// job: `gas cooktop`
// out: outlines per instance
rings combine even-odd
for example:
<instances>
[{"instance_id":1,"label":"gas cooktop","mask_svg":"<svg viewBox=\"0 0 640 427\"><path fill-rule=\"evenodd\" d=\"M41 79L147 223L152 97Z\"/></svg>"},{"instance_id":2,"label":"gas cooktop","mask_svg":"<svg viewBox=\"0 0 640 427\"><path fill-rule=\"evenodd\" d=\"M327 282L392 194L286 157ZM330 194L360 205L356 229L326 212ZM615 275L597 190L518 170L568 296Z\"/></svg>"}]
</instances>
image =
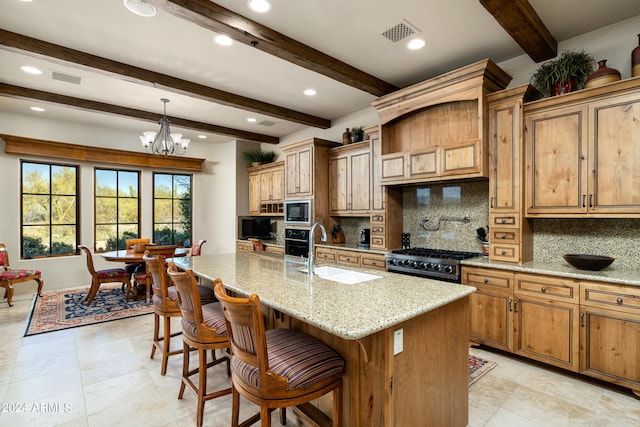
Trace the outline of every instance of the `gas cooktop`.
<instances>
[{"instance_id":1,"label":"gas cooktop","mask_svg":"<svg viewBox=\"0 0 640 427\"><path fill-rule=\"evenodd\" d=\"M460 265L460 261L469 258L482 256L482 253L434 249L432 248L415 247L415 248L402 249L394 250L386 255L387 270L395 272L442 280L457 283L461 283Z\"/></svg>"}]
</instances>

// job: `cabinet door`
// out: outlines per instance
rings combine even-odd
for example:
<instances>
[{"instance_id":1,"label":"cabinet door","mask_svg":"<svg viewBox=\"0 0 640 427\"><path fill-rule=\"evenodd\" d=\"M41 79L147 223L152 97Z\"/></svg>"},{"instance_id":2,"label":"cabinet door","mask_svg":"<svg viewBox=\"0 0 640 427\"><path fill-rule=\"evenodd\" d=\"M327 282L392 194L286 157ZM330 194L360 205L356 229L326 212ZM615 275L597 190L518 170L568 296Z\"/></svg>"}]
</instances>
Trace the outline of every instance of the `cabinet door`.
<instances>
[{"instance_id":1,"label":"cabinet door","mask_svg":"<svg viewBox=\"0 0 640 427\"><path fill-rule=\"evenodd\" d=\"M580 105L531 114L526 117L527 169L526 213L529 217L539 214L584 214L587 210L587 157L586 106Z\"/></svg>"},{"instance_id":2,"label":"cabinet door","mask_svg":"<svg viewBox=\"0 0 640 427\"><path fill-rule=\"evenodd\" d=\"M284 187L284 180L283 167L278 167L280 168L274 169L271 173L271 182L270 180L271 187L271 191L272 201L277 202L282 202L284 199L283 193Z\"/></svg>"},{"instance_id":3,"label":"cabinet door","mask_svg":"<svg viewBox=\"0 0 640 427\"><path fill-rule=\"evenodd\" d=\"M360 213L365 214L369 212L371 200L371 157L368 146L367 148L357 153L352 154L349 158L349 191L348 195L349 203L348 209L354 213Z\"/></svg>"},{"instance_id":4,"label":"cabinet door","mask_svg":"<svg viewBox=\"0 0 640 427\"><path fill-rule=\"evenodd\" d=\"M249 173L249 211L250 215L255 215L260 214L261 206L261 197L260 174L258 173Z\"/></svg>"},{"instance_id":5,"label":"cabinet door","mask_svg":"<svg viewBox=\"0 0 640 427\"><path fill-rule=\"evenodd\" d=\"M591 149L588 160L594 164L588 169L594 171L591 178L588 200L589 211L595 213L640 213L640 100L637 94L633 94L591 104L590 109L590 133Z\"/></svg>"},{"instance_id":6,"label":"cabinet door","mask_svg":"<svg viewBox=\"0 0 640 427\"><path fill-rule=\"evenodd\" d=\"M520 163L522 159L520 150L522 131L522 101L509 101L501 103L492 104L490 108L489 131L489 159L490 163L489 182L490 209L491 213L498 214L505 212L520 212L520 203L521 181L520 177L521 171Z\"/></svg>"},{"instance_id":7,"label":"cabinet door","mask_svg":"<svg viewBox=\"0 0 640 427\"><path fill-rule=\"evenodd\" d=\"M298 194L303 195L311 195L313 192L313 147L302 148L298 153Z\"/></svg>"},{"instance_id":8,"label":"cabinet door","mask_svg":"<svg viewBox=\"0 0 640 427\"><path fill-rule=\"evenodd\" d=\"M291 152L286 154L285 163L285 195L288 196L296 195L299 191L299 163L298 152Z\"/></svg>"},{"instance_id":9,"label":"cabinet door","mask_svg":"<svg viewBox=\"0 0 640 427\"><path fill-rule=\"evenodd\" d=\"M272 196L271 189L272 191L271 175L271 171L264 171L260 173L260 200L263 202L269 202L272 200Z\"/></svg>"},{"instance_id":10,"label":"cabinet door","mask_svg":"<svg viewBox=\"0 0 640 427\"><path fill-rule=\"evenodd\" d=\"M473 140L473 141L457 144L446 145L442 147L442 176L473 174L480 172L482 163L480 157L481 153L480 140Z\"/></svg>"},{"instance_id":11,"label":"cabinet door","mask_svg":"<svg viewBox=\"0 0 640 427\"><path fill-rule=\"evenodd\" d=\"M384 206L386 194L385 187L381 185L382 173L381 141L378 133L370 133L371 140L372 166L372 185L371 210L383 210L385 205Z\"/></svg>"},{"instance_id":12,"label":"cabinet door","mask_svg":"<svg viewBox=\"0 0 640 427\"><path fill-rule=\"evenodd\" d=\"M349 158L347 155L343 155L335 157L331 157L329 161L330 181L330 210L332 214L346 212L348 208L348 172L347 170Z\"/></svg>"}]
</instances>

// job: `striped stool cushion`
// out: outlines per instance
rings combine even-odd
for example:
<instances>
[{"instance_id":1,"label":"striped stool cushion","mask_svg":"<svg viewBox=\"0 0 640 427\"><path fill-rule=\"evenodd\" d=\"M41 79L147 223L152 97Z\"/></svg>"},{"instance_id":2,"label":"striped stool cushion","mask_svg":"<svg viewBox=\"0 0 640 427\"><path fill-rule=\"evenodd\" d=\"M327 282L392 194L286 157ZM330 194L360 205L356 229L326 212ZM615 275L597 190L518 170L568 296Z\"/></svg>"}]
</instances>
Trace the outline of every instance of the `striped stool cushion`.
<instances>
[{"instance_id":1,"label":"striped stool cushion","mask_svg":"<svg viewBox=\"0 0 640 427\"><path fill-rule=\"evenodd\" d=\"M202 306L216 302L217 302L213 289L203 286L198 286L198 289L200 296ZM176 305L178 302L178 294L177 290L174 286L170 286L167 291L167 295L169 300L175 301ZM152 298L153 300L154 306L163 307L163 299L161 295L154 293Z\"/></svg>"},{"instance_id":2,"label":"striped stool cushion","mask_svg":"<svg viewBox=\"0 0 640 427\"><path fill-rule=\"evenodd\" d=\"M306 334L287 329L275 329L266 331L267 351L270 370L280 376L287 378L287 389L290 390L307 388L332 376L342 374L344 370L344 360L338 353L320 341ZM259 388L259 377L258 368L244 363L237 358L232 358L232 370L245 383L255 388Z\"/></svg>"},{"instance_id":3,"label":"striped stool cushion","mask_svg":"<svg viewBox=\"0 0 640 427\"><path fill-rule=\"evenodd\" d=\"M226 324L223 312L219 302L202 305L202 311L204 323L209 327L215 329L218 336L223 336L227 334ZM181 322L184 334L195 336L197 335L195 322L188 320L183 317Z\"/></svg>"},{"instance_id":4,"label":"striped stool cushion","mask_svg":"<svg viewBox=\"0 0 640 427\"><path fill-rule=\"evenodd\" d=\"M129 276L128 272L124 269L120 268L110 269L100 270L95 273L99 279L105 279L110 278L114 279L121 278L128 278Z\"/></svg>"}]
</instances>

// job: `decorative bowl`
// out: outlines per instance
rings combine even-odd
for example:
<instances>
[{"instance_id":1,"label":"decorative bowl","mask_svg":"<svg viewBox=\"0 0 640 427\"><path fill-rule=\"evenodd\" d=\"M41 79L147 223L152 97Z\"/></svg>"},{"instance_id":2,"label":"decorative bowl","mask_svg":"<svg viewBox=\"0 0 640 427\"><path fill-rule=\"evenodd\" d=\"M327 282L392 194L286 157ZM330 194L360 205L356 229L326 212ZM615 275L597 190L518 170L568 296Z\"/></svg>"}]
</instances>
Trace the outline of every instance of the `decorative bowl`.
<instances>
[{"instance_id":1,"label":"decorative bowl","mask_svg":"<svg viewBox=\"0 0 640 427\"><path fill-rule=\"evenodd\" d=\"M601 270L609 266L616 258L605 256L590 255L582 254L564 254L563 257L567 263L578 269L596 271Z\"/></svg>"}]
</instances>

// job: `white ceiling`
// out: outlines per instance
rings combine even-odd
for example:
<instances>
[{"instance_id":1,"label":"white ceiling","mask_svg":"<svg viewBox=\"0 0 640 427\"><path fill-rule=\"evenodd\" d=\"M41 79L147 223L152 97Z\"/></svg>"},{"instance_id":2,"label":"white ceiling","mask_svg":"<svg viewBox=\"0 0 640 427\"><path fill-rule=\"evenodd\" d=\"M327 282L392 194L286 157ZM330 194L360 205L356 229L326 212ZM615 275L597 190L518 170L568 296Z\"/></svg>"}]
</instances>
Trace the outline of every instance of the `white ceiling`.
<instances>
[{"instance_id":1,"label":"white ceiling","mask_svg":"<svg viewBox=\"0 0 640 427\"><path fill-rule=\"evenodd\" d=\"M155 17L140 17L128 11L121 0L0 0L0 28L92 54L331 120L368 107L374 96L239 43L227 48L214 44L212 32L159 10ZM216 0L220 5L399 87L403 87L485 58L500 62L524 53L477 0L288 0L272 0L272 10L266 14L258 14L248 9L246 0ZM66 65L0 49L0 82L157 113L162 113L161 97L169 98L168 115L278 137L303 129L303 125L224 106ZM558 43L581 34L640 14L640 0L529 0ZM135 131L155 130L157 126L144 121L69 108L50 104L44 113L33 113L28 107L43 103L0 96L0 111ZM403 21L416 28L428 44L420 51L408 51L402 42L394 44L380 34ZM81 77L81 85L51 80L51 71ZM46 72L40 76L28 75L19 69L24 65L33 65ZM270 127L246 122L247 117L276 122ZM208 141L226 141L230 138L208 134ZM313 87L319 94L308 98L302 91ZM193 140L197 131L179 129Z\"/></svg>"}]
</instances>

